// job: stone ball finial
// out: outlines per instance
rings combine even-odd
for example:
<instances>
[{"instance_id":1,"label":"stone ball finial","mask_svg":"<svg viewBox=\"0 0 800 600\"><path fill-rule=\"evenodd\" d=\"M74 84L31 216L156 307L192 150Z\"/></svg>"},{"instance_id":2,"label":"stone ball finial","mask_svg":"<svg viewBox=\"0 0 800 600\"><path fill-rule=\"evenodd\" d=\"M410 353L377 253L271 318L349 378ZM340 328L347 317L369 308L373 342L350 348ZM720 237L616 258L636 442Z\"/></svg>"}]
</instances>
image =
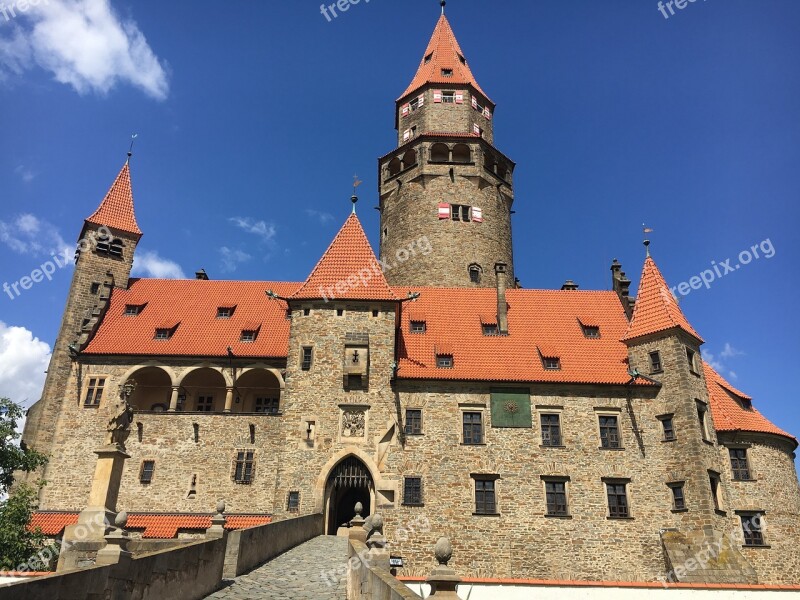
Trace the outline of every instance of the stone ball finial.
<instances>
[{"instance_id":1,"label":"stone ball finial","mask_svg":"<svg viewBox=\"0 0 800 600\"><path fill-rule=\"evenodd\" d=\"M439 565L447 566L448 562L451 560L453 552L452 545L448 537L440 537L436 544L435 543L434 553Z\"/></svg>"},{"instance_id":2,"label":"stone ball finial","mask_svg":"<svg viewBox=\"0 0 800 600\"><path fill-rule=\"evenodd\" d=\"M366 530L368 536L371 533L372 529L372 521L373 517L374 516L371 515L367 516L362 527Z\"/></svg>"},{"instance_id":3,"label":"stone ball finial","mask_svg":"<svg viewBox=\"0 0 800 600\"><path fill-rule=\"evenodd\" d=\"M114 521L114 523L117 528L123 529L126 525L128 520L128 516L127 512L123 511L116 514Z\"/></svg>"},{"instance_id":4,"label":"stone ball finial","mask_svg":"<svg viewBox=\"0 0 800 600\"><path fill-rule=\"evenodd\" d=\"M361 518L361 514L363 511L363 505L361 502L357 502L354 507L355 515L357 518Z\"/></svg>"},{"instance_id":5,"label":"stone ball finial","mask_svg":"<svg viewBox=\"0 0 800 600\"><path fill-rule=\"evenodd\" d=\"M383 534L384 520L381 514L376 514L372 516L371 526L373 531L376 531L381 534Z\"/></svg>"},{"instance_id":6,"label":"stone ball finial","mask_svg":"<svg viewBox=\"0 0 800 600\"><path fill-rule=\"evenodd\" d=\"M225 512L226 506L225 501L221 500L217 503L216 508L217 514L221 514Z\"/></svg>"}]
</instances>

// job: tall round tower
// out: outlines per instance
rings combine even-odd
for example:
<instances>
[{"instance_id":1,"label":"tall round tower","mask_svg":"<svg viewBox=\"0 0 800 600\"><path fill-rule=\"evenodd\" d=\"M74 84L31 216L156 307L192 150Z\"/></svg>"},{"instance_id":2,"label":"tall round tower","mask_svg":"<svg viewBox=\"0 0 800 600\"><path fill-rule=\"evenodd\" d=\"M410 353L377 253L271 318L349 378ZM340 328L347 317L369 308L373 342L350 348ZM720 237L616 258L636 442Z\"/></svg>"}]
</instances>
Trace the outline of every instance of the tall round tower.
<instances>
[{"instance_id":1,"label":"tall round tower","mask_svg":"<svg viewBox=\"0 0 800 600\"><path fill-rule=\"evenodd\" d=\"M493 145L493 121L495 106L477 83L446 17L442 14L412 82L396 103L397 148L379 159L380 209L381 213L380 258L387 266L386 277L391 285L460 287L471 286L490 287L496 284L494 264L506 263L508 280L514 282L511 225L514 163ZM431 252L405 254L423 237L430 243Z\"/></svg>"}]
</instances>

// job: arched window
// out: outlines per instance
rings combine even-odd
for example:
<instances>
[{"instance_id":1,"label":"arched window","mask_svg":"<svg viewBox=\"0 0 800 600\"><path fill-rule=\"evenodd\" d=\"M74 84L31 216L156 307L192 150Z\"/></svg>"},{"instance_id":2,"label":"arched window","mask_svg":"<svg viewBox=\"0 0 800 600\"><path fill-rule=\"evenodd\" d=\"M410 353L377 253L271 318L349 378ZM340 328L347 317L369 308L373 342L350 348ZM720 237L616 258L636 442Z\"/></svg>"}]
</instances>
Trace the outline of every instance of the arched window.
<instances>
[{"instance_id":1,"label":"arched window","mask_svg":"<svg viewBox=\"0 0 800 600\"><path fill-rule=\"evenodd\" d=\"M402 168L407 169L417 164L417 154L415 150L411 149L404 154L402 161Z\"/></svg>"},{"instance_id":2,"label":"arched window","mask_svg":"<svg viewBox=\"0 0 800 600\"><path fill-rule=\"evenodd\" d=\"M97 235L96 250L98 253L102 253L106 254L109 253L110 237L106 234Z\"/></svg>"},{"instance_id":3,"label":"arched window","mask_svg":"<svg viewBox=\"0 0 800 600\"><path fill-rule=\"evenodd\" d=\"M452 156L452 161L458 163L467 163L471 162L471 152L470 147L465 144L456 144L453 149Z\"/></svg>"},{"instance_id":4,"label":"arched window","mask_svg":"<svg viewBox=\"0 0 800 600\"><path fill-rule=\"evenodd\" d=\"M430 153L430 160L433 162L449 162L450 156L450 152L449 148L446 144L442 143L436 143L431 146Z\"/></svg>"},{"instance_id":5,"label":"arched window","mask_svg":"<svg viewBox=\"0 0 800 600\"><path fill-rule=\"evenodd\" d=\"M111 241L109 252L110 255L121 258L123 253L122 252L123 244L122 240L116 238Z\"/></svg>"},{"instance_id":6,"label":"arched window","mask_svg":"<svg viewBox=\"0 0 800 600\"><path fill-rule=\"evenodd\" d=\"M496 166L496 173L501 179L506 180L508 173L508 169L506 164L502 162L498 162Z\"/></svg>"},{"instance_id":7,"label":"arched window","mask_svg":"<svg viewBox=\"0 0 800 600\"><path fill-rule=\"evenodd\" d=\"M489 171L493 173L495 172L495 168L496 164L494 157L487 153L484 153L483 159L484 163L484 168Z\"/></svg>"},{"instance_id":8,"label":"arched window","mask_svg":"<svg viewBox=\"0 0 800 600\"><path fill-rule=\"evenodd\" d=\"M400 158L394 157L389 163L388 168L390 177L398 174L402 169L402 164Z\"/></svg>"},{"instance_id":9,"label":"arched window","mask_svg":"<svg viewBox=\"0 0 800 600\"><path fill-rule=\"evenodd\" d=\"M469 267L469 278L471 283L476 284L480 284L482 276L482 268L477 264L471 264Z\"/></svg>"}]
</instances>

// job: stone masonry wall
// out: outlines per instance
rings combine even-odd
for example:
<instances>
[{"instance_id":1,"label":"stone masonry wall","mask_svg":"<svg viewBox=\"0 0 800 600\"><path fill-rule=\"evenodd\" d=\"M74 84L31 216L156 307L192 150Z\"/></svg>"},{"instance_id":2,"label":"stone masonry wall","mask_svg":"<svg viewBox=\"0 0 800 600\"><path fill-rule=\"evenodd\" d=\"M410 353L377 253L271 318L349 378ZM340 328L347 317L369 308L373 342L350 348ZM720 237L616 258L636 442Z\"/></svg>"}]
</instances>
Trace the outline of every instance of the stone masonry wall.
<instances>
[{"instance_id":1,"label":"stone masonry wall","mask_svg":"<svg viewBox=\"0 0 800 600\"><path fill-rule=\"evenodd\" d=\"M426 87L397 104L398 134L398 145L403 145L407 140L403 139L404 131L416 126L416 135L421 135L429 132L446 133L473 134L473 124L478 124L483 133L482 137L491 144L494 140L493 129L493 119L489 119L472 107L472 94L474 94L479 104L484 107L487 103L481 96L462 86L450 87L438 85L426 86ZM434 103L433 89L451 92L460 92L464 96L462 104L450 103ZM405 118L402 114L402 106L421 95L425 96L423 106L414 111L410 111Z\"/></svg>"}]
</instances>

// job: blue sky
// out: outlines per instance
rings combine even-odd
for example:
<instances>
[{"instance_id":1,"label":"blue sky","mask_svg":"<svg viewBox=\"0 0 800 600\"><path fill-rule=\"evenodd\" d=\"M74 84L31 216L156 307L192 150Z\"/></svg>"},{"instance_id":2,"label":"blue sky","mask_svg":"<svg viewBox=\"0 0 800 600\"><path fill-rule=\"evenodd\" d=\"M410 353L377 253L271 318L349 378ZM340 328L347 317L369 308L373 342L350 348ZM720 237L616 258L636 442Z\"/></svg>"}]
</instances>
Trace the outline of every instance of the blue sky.
<instances>
[{"instance_id":1,"label":"blue sky","mask_svg":"<svg viewBox=\"0 0 800 600\"><path fill-rule=\"evenodd\" d=\"M137 216L144 233L136 268L145 275L191 275L202 266L213 278L303 280L349 213L352 175L362 178L360 216L374 244L378 233L376 159L396 146L392 103L412 78L439 14L436 0L363 0L329 22L315 0L194 2L43 0L38 7L0 21L0 284L19 280L50 258L49 251L75 242L83 219L94 210L123 163L131 133L138 133L132 167ZM794 0L711 0L692 3L666 19L652 0L533 0L505 1L450 0L447 13L479 83L498 104L495 121L496 146L516 161L515 270L525 287L557 288L569 277L586 289L608 289L611 259L618 258L636 286L643 261L642 222L653 228L653 255L672 286L728 259L735 265L741 252L768 239L773 251L681 299L684 312L707 341L706 353L731 381L755 397L758 408L784 428L800 435L800 412L794 399L800 321L792 316L798 291L800 159L800 36L800 4ZM68 266L13 300L0 294L0 394L31 402L38 397L48 348L55 338L71 274Z\"/></svg>"}]
</instances>

